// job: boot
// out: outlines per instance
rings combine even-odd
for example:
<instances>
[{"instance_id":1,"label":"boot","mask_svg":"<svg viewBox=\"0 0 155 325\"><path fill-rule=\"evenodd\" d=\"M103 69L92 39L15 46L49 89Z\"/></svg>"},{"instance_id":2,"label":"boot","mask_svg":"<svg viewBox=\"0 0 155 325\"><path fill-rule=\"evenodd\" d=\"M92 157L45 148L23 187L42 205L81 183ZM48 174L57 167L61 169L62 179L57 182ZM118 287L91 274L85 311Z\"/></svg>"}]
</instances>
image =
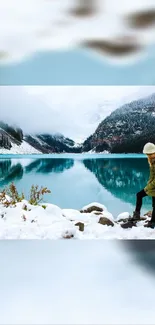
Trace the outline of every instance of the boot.
<instances>
[{"instance_id":1,"label":"boot","mask_svg":"<svg viewBox=\"0 0 155 325\"><path fill-rule=\"evenodd\" d=\"M131 221L139 221L141 219L140 216L140 212L134 211L133 214L133 218L132 216Z\"/></svg>"},{"instance_id":2,"label":"boot","mask_svg":"<svg viewBox=\"0 0 155 325\"><path fill-rule=\"evenodd\" d=\"M145 227L154 229L155 227L155 221L151 221L151 220L147 222L144 226Z\"/></svg>"}]
</instances>

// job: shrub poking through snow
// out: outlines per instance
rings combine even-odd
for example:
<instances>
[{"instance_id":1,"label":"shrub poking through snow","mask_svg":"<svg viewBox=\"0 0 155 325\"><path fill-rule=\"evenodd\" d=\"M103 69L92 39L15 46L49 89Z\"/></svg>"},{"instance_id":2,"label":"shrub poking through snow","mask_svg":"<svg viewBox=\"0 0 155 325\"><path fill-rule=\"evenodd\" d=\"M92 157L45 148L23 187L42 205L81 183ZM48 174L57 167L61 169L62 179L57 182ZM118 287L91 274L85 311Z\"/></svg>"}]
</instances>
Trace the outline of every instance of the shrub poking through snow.
<instances>
[{"instance_id":1,"label":"shrub poking through snow","mask_svg":"<svg viewBox=\"0 0 155 325\"><path fill-rule=\"evenodd\" d=\"M25 203L22 208L24 209L22 210L28 211L27 205Z\"/></svg>"},{"instance_id":2,"label":"shrub poking through snow","mask_svg":"<svg viewBox=\"0 0 155 325\"><path fill-rule=\"evenodd\" d=\"M44 200L43 199L44 194L48 194L52 192L46 188L48 187L41 187L40 190L38 185L34 186L33 184L30 191L30 195L29 202L31 205L39 205L40 202ZM43 208L45 209L45 205Z\"/></svg>"},{"instance_id":3,"label":"shrub poking through snow","mask_svg":"<svg viewBox=\"0 0 155 325\"><path fill-rule=\"evenodd\" d=\"M45 209L46 209L47 206L46 205L42 205L42 208Z\"/></svg>"},{"instance_id":4,"label":"shrub poking through snow","mask_svg":"<svg viewBox=\"0 0 155 325\"><path fill-rule=\"evenodd\" d=\"M13 184L15 183L11 183L8 188L5 188L0 194L0 203L1 203L6 207L12 206L16 206L16 203L21 202L25 198L23 193L21 194L20 195L18 191L17 190L16 186Z\"/></svg>"},{"instance_id":5,"label":"shrub poking through snow","mask_svg":"<svg viewBox=\"0 0 155 325\"><path fill-rule=\"evenodd\" d=\"M8 207L12 206L16 206L17 203L22 202L25 198L24 194L22 193L20 194L17 189L13 182L11 183L8 188L6 187L0 194L0 203L4 205L2 206ZM43 200L45 194L51 193L51 191L45 187L41 187L40 189L38 185L34 186L33 184L30 190L30 195L28 203L35 206L40 204L39 203ZM28 209L27 205L25 203L23 206L23 210L27 211ZM42 208L46 209L46 205L42 205Z\"/></svg>"}]
</instances>

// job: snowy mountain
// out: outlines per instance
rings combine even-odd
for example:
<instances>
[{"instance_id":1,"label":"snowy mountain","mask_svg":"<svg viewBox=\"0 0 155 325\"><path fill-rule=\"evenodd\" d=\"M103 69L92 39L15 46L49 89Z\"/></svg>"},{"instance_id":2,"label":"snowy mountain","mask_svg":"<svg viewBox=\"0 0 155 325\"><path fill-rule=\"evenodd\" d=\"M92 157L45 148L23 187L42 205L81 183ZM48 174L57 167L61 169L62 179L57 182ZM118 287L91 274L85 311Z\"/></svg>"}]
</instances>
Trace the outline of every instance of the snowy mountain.
<instances>
[{"instance_id":1,"label":"snowy mountain","mask_svg":"<svg viewBox=\"0 0 155 325\"><path fill-rule=\"evenodd\" d=\"M16 154L50 153L73 152L80 152L80 147L72 140L63 136L63 135L59 133L51 135L51 134L24 135L22 129L15 126L11 126L3 122L0 122L0 154L5 154L9 153Z\"/></svg>"},{"instance_id":2,"label":"snowy mountain","mask_svg":"<svg viewBox=\"0 0 155 325\"><path fill-rule=\"evenodd\" d=\"M16 127L9 126L9 125L1 121L0 122L0 147L2 147L9 150L10 149L12 145L11 145L12 143L18 145L20 145L23 139L23 133L21 129Z\"/></svg>"},{"instance_id":3,"label":"snowy mountain","mask_svg":"<svg viewBox=\"0 0 155 325\"><path fill-rule=\"evenodd\" d=\"M74 141L68 138L65 138L63 135L59 134L53 134L55 135L47 134L39 134L35 135L26 135L24 136L24 140L37 150L41 151L43 153L53 153L72 152L79 152L79 148L76 145Z\"/></svg>"},{"instance_id":4,"label":"snowy mountain","mask_svg":"<svg viewBox=\"0 0 155 325\"><path fill-rule=\"evenodd\" d=\"M155 93L145 98L136 100L124 105L117 109L101 122L94 133L88 138L84 141L83 146L83 151L88 151L92 150L96 152L102 152L106 150L113 153L124 153L141 152L143 147L146 142L155 142Z\"/></svg>"},{"instance_id":5,"label":"snowy mountain","mask_svg":"<svg viewBox=\"0 0 155 325\"><path fill-rule=\"evenodd\" d=\"M68 153L93 152L129 153L135 153L142 152L143 145L147 142L155 142L155 94L153 94L144 98L132 101L124 104L115 110L113 106L118 104L112 101L104 102L104 106L101 105L97 111L90 110L90 115L87 108L84 112L85 117L82 121L82 126L87 128L86 119L89 123L91 131L94 127L96 124L96 131L84 141L80 144L75 143L73 140L59 133L50 133L24 134L21 128L15 126L11 126L3 122L0 122L0 153L61 153L65 152ZM110 115L105 117L105 111L111 113Z\"/></svg>"},{"instance_id":6,"label":"snowy mountain","mask_svg":"<svg viewBox=\"0 0 155 325\"><path fill-rule=\"evenodd\" d=\"M40 153L36 149L32 147L27 143L24 141L23 136L23 131L19 128L15 126L11 126L1 121L0 122L0 154L6 154L10 153L14 154L23 153Z\"/></svg>"}]
</instances>

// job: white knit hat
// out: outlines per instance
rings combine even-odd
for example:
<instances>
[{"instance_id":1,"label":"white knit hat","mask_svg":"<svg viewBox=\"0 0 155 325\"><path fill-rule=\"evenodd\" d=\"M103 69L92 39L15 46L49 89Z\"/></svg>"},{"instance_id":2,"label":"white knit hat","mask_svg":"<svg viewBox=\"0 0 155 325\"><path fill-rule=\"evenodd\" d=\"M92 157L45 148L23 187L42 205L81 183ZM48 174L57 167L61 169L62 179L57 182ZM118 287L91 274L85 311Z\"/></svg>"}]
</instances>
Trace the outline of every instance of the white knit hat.
<instances>
[{"instance_id":1,"label":"white knit hat","mask_svg":"<svg viewBox=\"0 0 155 325\"><path fill-rule=\"evenodd\" d=\"M155 144L148 142L150 143L146 143L143 149L143 153L146 154L151 154L155 153Z\"/></svg>"}]
</instances>

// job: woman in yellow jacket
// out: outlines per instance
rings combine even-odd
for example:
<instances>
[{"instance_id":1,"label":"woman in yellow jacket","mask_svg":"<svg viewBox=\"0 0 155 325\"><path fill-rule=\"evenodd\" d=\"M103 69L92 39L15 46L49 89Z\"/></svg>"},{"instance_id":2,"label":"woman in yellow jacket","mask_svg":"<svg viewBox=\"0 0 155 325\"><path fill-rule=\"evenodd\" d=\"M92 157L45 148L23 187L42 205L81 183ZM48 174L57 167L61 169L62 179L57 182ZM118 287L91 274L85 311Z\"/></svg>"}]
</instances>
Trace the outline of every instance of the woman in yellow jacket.
<instances>
[{"instance_id":1,"label":"woman in yellow jacket","mask_svg":"<svg viewBox=\"0 0 155 325\"><path fill-rule=\"evenodd\" d=\"M145 188L139 192L137 194L136 206L135 211L134 211L132 220L135 221L139 220L140 218L140 213L142 205L142 201L143 197L147 196L151 196L152 198L152 206L153 208L151 220L144 226L147 227L155 228L155 144L151 143L148 143L144 146L143 153L147 155L150 168L150 175L149 180Z\"/></svg>"}]
</instances>

